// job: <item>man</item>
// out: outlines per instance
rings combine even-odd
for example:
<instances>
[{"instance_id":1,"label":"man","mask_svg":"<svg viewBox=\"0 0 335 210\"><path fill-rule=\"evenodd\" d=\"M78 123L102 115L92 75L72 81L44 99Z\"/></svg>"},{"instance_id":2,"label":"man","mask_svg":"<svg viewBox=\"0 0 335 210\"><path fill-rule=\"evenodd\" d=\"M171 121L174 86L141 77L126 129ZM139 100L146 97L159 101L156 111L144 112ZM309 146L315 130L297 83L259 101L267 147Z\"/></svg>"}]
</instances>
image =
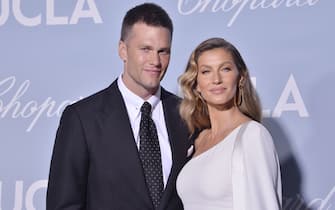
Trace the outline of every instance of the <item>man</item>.
<instances>
[{"instance_id":1,"label":"man","mask_svg":"<svg viewBox=\"0 0 335 210\"><path fill-rule=\"evenodd\" d=\"M175 182L178 173L186 161L189 144L187 130L179 116L178 111L179 98L160 87L160 82L164 75L169 63L173 28L171 19L163 9L155 4L145 3L129 10L123 20L119 50L119 54L124 64L123 74L107 88L66 108L62 116L56 137L50 170L47 198L47 210L63 209L70 210L78 209L101 210L143 210L160 209L174 210L183 209L181 202L176 193ZM143 150L146 134L141 134L142 121L141 106L146 100L153 107L151 117L154 123L150 128L156 127L158 138L156 145L160 153L158 158L148 160L144 158L152 155L146 154L151 147ZM158 175L159 182L152 187L152 175ZM148 171L159 171L148 175ZM156 161L154 166L151 161ZM161 185L161 189L155 186ZM152 192L153 187L156 191Z\"/></svg>"}]
</instances>

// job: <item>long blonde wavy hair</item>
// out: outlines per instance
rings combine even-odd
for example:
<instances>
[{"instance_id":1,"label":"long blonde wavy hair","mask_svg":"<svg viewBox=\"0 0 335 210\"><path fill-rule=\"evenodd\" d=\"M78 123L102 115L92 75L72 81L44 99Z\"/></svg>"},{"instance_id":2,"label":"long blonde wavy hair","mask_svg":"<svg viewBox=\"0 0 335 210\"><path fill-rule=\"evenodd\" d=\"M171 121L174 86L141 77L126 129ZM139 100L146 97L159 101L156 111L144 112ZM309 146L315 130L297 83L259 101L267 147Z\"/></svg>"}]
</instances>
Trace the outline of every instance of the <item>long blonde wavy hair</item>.
<instances>
[{"instance_id":1,"label":"long blonde wavy hair","mask_svg":"<svg viewBox=\"0 0 335 210\"><path fill-rule=\"evenodd\" d=\"M184 97L180 105L179 111L182 118L186 123L192 135L196 130L199 131L211 127L208 111L207 104L196 89L197 85L198 67L197 63L200 56L203 52L214 49L221 48L232 55L235 64L239 72L239 78L243 77L243 85L240 84L236 87L237 89L234 101L239 110L247 116L256 121L261 122L261 105L255 89L252 85L247 66L239 52L231 43L222 38L211 38L200 43L192 53L189 59L184 73L178 79Z\"/></svg>"}]
</instances>

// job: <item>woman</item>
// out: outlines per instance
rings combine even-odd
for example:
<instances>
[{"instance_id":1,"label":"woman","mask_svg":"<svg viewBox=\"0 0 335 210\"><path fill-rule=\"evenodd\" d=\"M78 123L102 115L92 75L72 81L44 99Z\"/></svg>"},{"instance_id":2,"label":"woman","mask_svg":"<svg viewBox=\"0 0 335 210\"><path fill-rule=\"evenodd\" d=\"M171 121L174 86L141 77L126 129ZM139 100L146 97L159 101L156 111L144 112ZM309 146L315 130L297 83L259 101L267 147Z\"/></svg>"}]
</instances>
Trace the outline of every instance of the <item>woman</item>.
<instances>
[{"instance_id":1,"label":"woman","mask_svg":"<svg viewBox=\"0 0 335 210\"><path fill-rule=\"evenodd\" d=\"M195 142L195 152L191 160L184 166L177 179L177 191L183 202L185 210L274 210L281 209L281 181L278 157L271 136L265 127L260 124L261 116L260 102L252 85L246 65L237 49L230 43L221 38L212 38L201 43L192 53L185 71L179 79L184 96L180 109L181 116L186 122L191 133L201 131Z\"/></svg>"}]
</instances>

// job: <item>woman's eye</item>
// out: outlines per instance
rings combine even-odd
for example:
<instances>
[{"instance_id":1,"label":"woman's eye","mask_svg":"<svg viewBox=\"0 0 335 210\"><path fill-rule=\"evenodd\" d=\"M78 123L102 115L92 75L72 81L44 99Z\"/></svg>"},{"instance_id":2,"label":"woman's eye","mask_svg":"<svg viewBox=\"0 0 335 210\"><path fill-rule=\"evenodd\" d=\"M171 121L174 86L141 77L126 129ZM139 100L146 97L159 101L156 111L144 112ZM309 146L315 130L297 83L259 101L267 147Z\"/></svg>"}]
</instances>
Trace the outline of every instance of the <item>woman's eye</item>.
<instances>
[{"instance_id":1,"label":"woman's eye","mask_svg":"<svg viewBox=\"0 0 335 210\"><path fill-rule=\"evenodd\" d=\"M204 69L206 70L201 70L201 73L204 74L209 73L209 70Z\"/></svg>"},{"instance_id":2,"label":"woman's eye","mask_svg":"<svg viewBox=\"0 0 335 210\"><path fill-rule=\"evenodd\" d=\"M225 67L223 68L222 69L222 70L227 72L232 70L231 69L230 67Z\"/></svg>"}]
</instances>

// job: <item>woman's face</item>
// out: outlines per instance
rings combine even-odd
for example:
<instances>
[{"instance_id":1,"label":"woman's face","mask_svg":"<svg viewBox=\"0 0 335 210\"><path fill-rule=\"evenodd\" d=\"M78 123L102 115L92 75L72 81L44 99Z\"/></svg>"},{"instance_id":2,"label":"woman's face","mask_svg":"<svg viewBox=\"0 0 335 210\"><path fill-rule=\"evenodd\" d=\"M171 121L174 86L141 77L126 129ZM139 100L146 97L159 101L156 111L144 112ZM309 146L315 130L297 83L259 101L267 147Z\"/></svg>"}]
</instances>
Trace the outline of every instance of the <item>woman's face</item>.
<instances>
[{"instance_id":1,"label":"woman's face","mask_svg":"<svg viewBox=\"0 0 335 210\"><path fill-rule=\"evenodd\" d=\"M199 57L198 60L197 92L198 90L209 106L224 106L232 103L236 92L238 83L239 73L237 68L230 53L222 48L217 48L203 52Z\"/></svg>"}]
</instances>

